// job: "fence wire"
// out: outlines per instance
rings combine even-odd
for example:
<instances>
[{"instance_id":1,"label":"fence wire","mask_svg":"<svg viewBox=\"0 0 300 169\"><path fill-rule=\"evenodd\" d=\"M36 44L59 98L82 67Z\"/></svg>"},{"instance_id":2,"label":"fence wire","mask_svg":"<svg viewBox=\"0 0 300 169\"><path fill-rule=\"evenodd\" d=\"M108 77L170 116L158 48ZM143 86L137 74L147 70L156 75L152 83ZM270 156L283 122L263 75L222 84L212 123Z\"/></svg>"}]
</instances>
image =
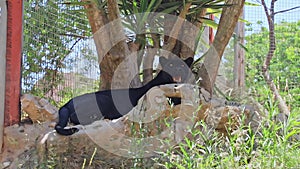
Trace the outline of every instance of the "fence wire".
<instances>
[{"instance_id":1,"label":"fence wire","mask_svg":"<svg viewBox=\"0 0 300 169\"><path fill-rule=\"evenodd\" d=\"M275 7L274 12L276 13L274 17L275 29L276 49L270 65L270 70L271 76L277 87L283 94L284 98L291 106L295 108L300 106L300 75L300 30L300 7L299 1L289 0L280 0L275 2ZM249 0L249 2L257 4L257 6L247 5L245 7L245 18L246 22L245 35L246 43L245 45L248 50L246 53L246 59L247 65L246 67L248 75L254 76L253 82L260 84L263 80L263 76L261 72L261 68L268 51L269 43L268 30L269 32L267 18L262 5L260 4L260 0ZM269 10L270 8L270 1L266 1Z\"/></svg>"},{"instance_id":2,"label":"fence wire","mask_svg":"<svg viewBox=\"0 0 300 169\"><path fill-rule=\"evenodd\" d=\"M42 1L24 1L24 18L23 55L22 78L22 93L32 93L36 95L50 99L56 103L63 103L68 99L81 93L92 91L98 87L99 71L95 46L91 37L91 32L86 15L82 6L78 5L72 5L61 0L46 0Z\"/></svg>"},{"instance_id":3,"label":"fence wire","mask_svg":"<svg viewBox=\"0 0 300 169\"><path fill-rule=\"evenodd\" d=\"M94 42L91 38L91 33L87 17L82 5L77 2L74 6L65 0L50 0L36 1L26 0L24 3L24 31L22 79L22 93L32 93L39 96L51 99L56 103L63 103L70 98L79 94L89 92L97 89L99 85L99 70ZM245 47L249 49L252 45L256 50L246 52L246 60L257 58L260 62L264 59L267 49L267 42L264 41L258 42L264 38L267 26L267 21L262 7L257 0L248 1L259 5L256 6L246 5L244 12L246 22L245 33L246 42ZM299 36L299 24L300 8L290 11L278 13L275 17L275 21L277 29L276 38L283 44L290 45L283 42L297 40L295 37L285 36L289 33ZM290 66L291 70L285 70L286 65L279 65L271 67L272 74L280 79L275 79L279 88L287 88L288 92L295 89L297 94L299 87L299 64L293 63L296 67ZM286 46L289 50L285 50L283 58L281 53L277 52L273 63L278 63L287 58L294 62L300 63L299 56L299 42L298 45L290 46ZM281 11L295 7L299 5L297 1L291 0L288 3L283 0L276 2L276 11ZM260 70L256 65L249 65L247 60L247 68L250 73L257 73L257 81L261 78L259 71L253 72L253 69ZM283 71L289 71L289 76L282 77L278 76ZM254 42L256 46L249 43ZM300 97L299 94L295 97Z\"/></svg>"}]
</instances>

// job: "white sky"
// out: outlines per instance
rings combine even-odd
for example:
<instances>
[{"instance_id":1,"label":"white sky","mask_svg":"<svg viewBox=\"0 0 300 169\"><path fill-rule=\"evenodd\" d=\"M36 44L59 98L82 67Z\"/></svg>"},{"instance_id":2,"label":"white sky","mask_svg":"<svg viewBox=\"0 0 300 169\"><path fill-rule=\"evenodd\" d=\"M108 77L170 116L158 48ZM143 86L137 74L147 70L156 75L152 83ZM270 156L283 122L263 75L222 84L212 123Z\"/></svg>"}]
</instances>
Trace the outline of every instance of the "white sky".
<instances>
[{"instance_id":1,"label":"white sky","mask_svg":"<svg viewBox=\"0 0 300 169\"><path fill-rule=\"evenodd\" d=\"M258 21L262 21L264 26L268 26L267 25L266 15L265 14L262 6L245 6L245 20L246 20L250 22L255 26L255 25L257 22ZM290 22L295 22L300 20L300 8L298 8L296 9L288 12L276 14L275 17L275 22L278 23L283 21ZM300 0L279 0L275 2L275 12L284 10L299 6L300 6ZM254 3L258 3L259 5L260 0L247 0L247 2ZM267 0L265 1L268 7L270 6L270 4L271 0ZM259 28L258 32L260 30Z\"/></svg>"}]
</instances>

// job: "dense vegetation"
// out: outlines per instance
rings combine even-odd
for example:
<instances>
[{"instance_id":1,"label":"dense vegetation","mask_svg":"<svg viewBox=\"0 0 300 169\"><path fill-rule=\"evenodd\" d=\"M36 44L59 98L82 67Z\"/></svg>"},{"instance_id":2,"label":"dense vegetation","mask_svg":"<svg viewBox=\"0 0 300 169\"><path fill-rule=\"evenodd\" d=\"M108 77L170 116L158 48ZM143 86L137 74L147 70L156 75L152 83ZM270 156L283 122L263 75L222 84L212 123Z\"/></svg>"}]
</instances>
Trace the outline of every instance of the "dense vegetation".
<instances>
[{"instance_id":1,"label":"dense vegetation","mask_svg":"<svg viewBox=\"0 0 300 169\"><path fill-rule=\"evenodd\" d=\"M275 26L276 42L276 49L274 58L272 60L270 67L270 72L273 79L288 103L292 109L298 109L300 105L299 106L300 94L300 88L299 84L300 80L300 61L299 55L300 53L300 35L299 31L300 27L300 21L293 23L283 22L278 24ZM262 30L258 33L254 33L246 37L247 45L247 49L248 51L246 55L247 59L247 85L252 87L258 90L266 90L261 86L265 86L265 82L263 78L261 68L268 49L268 30L262 26ZM265 94L264 97L260 97L260 100L266 100ZM263 94L268 92L260 92Z\"/></svg>"}]
</instances>

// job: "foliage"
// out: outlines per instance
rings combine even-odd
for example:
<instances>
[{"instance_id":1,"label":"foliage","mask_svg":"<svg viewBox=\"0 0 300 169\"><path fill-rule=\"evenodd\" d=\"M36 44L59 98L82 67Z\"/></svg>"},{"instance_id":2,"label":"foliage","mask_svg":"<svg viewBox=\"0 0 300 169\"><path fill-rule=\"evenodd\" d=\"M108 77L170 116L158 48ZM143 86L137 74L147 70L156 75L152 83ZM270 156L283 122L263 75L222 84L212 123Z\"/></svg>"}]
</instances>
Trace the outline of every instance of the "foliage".
<instances>
[{"instance_id":1,"label":"foliage","mask_svg":"<svg viewBox=\"0 0 300 169\"><path fill-rule=\"evenodd\" d=\"M275 25L276 47L275 55L271 62L270 67L270 72L271 76L285 98L287 102L295 108L300 106L299 99L300 101L300 91L299 87L300 77L299 78L300 70L300 62L299 58L300 50L300 35L299 31L300 27L300 21L293 23L283 22ZM248 86L251 86L259 90L259 86L264 86L265 84L262 73L261 69L263 62L268 50L268 31L266 28L262 27L261 31L250 35L246 36L246 46L249 52L246 53L247 63L246 67L247 75L247 82ZM261 98L265 101L266 97L271 97L272 96L266 96ZM264 92L259 94L266 93Z\"/></svg>"},{"instance_id":2,"label":"foliage","mask_svg":"<svg viewBox=\"0 0 300 169\"><path fill-rule=\"evenodd\" d=\"M267 52L268 46L268 32L266 28L262 28L261 32L246 37L247 43L247 85L251 87L251 91L270 113L268 117L263 121L261 130L257 131L246 129L249 126L244 126L240 128L233 134L228 137L221 137L217 132L207 135L197 128L189 132L193 139L187 138L181 143L175 147L170 148L168 152L159 152L163 156L156 161L165 168L299 168L300 164L298 158L300 154L299 147L299 140L295 140L296 134L300 133L299 114L299 102L300 98L299 77L299 48L300 35L299 30L300 22L294 23L288 23L284 22L276 25L277 51L276 49L275 57L272 61L270 71L281 91L293 107L292 115L285 124L275 122L274 117L279 113L271 93L265 86L265 82L261 73L261 66ZM78 24L83 21L79 19L84 14L75 9L73 13L74 17L66 16L58 17L58 8L65 9L63 4L53 4L52 1L34 1L30 0L25 2L25 9L28 10L24 16L25 22L24 32L26 35L24 38L24 59L25 68L23 71L23 78L30 78L37 74L43 74L51 82L49 88L53 88L58 85L61 76L58 72L66 66L65 62L66 56L71 52L73 44L77 43L78 37L71 38L63 34L76 34L83 35L87 33L81 30L88 30L88 23ZM157 11L163 11L167 13L179 12L185 1L144 1L122 1L121 5L127 5L127 7L123 6L122 11L124 15L138 12ZM67 153L57 159L57 152L53 152L49 151L51 158L43 164L47 168L56 168L63 165L63 160L68 158L73 159L73 150ZM98 157L94 158L95 154L95 150L88 150L91 152L79 154L85 159L82 163L82 168L88 165L86 160L93 164L102 164ZM58 93L64 96L63 102L74 96L74 92L70 88L66 88ZM73 23L70 29L64 30L66 23ZM203 128L207 127L203 122L199 122L197 125ZM207 2L221 2L219 1L192 1L196 3ZM137 29L144 24L136 24L132 30ZM93 56L88 54L87 57L93 62ZM45 91L36 91L37 94L43 95ZM135 159L137 163L143 163L142 159ZM79 88L77 92L88 92ZM144 164L133 164L133 168ZM47 23L54 23L56 27L51 26ZM46 4L51 6L53 8L46 8ZM31 81L29 85L34 85ZM191 16L187 19L193 19Z\"/></svg>"},{"instance_id":3,"label":"foliage","mask_svg":"<svg viewBox=\"0 0 300 169\"><path fill-rule=\"evenodd\" d=\"M156 12L155 17L159 18L159 15L169 14L173 15L178 16L183 8L188 2L192 4L187 15L185 19L191 23L195 23L201 19L203 23L210 27L217 28L217 24L209 19L205 18L199 18L199 14L203 9L207 9L207 14L220 14L221 10L224 6L224 0L213 0L197 1L198 0L187 1L159 0L161 1L153 0L149 1L147 0L135 1L131 1L123 0L119 2L120 4L120 10L123 16L129 16L137 13L136 18L131 18L134 20L129 20L130 23L124 24L125 27L133 32L138 34L141 30L145 29L146 23L151 12ZM141 43L143 47L149 43L152 45L153 41L150 37L144 37L137 35L137 37L132 37L128 36L133 40L135 40L140 43ZM165 29L161 23L165 23L162 21L159 23L157 23L157 28ZM196 47L198 46L199 40L196 40Z\"/></svg>"},{"instance_id":4,"label":"foliage","mask_svg":"<svg viewBox=\"0 0 300 169\"><path fill-rule=\"evenodd\" d=\"M300 67L299 53L300 45L299 46L300 37L299 30L300 22L292 23L282 22L275 25L276 47L275 55L270 65L270 72L272 77L284 98L293 109L299 107L300 93L300 89L299 85L300 79L299 75ZM260 32L250 34L245 37L246 43L245 47L243 47L246 51L246 87L250 88L250 93L254 95L256 99L264 105L267 101L269 105L275 103L269 103L271 97L273 97L271 93L267 92L265 81L262 74L262 66L266 55L268 51L268 28L262 27ZM236 41L235 36L230 42L225 52L223 61L219 72L224 74L229 82L233 80L233 72L232 74L234 59L234 42ZM248 31L253 31L250 24L246 27ZM262 24L262 22L257 22L258 24Z\"/></svg>"},{"instance_id":5,"label":"foliage","mask_svg":"<svg viewBox=\"0 0 300 169\"><path fill-rule=\"evenodd\" d=\"M182 9L187 3L191 3L192 4L189 10L189 12L186 19L190 22L194 23L194 21L198 20L201 18L197 18L198 13L203 9L208 9L208 13L206 14L220 14L222 9L225 5L223 4L224 0L215 0L195 1L197 0L189 1L177 1L167 0L161 1L163 0L157 1L153 0L149 1L148 0L134 1L130 1L122 0L120 4L120 7L122 14L126 16L134 14L143 13L143 17L139 18L136 18L137 21L141 22L135 26L137 27L131 30L136 30L140 28L147 17L149 12L156 12L164 14L168 14L179 15L179 14ZM215 28L217 27L216 23L212 22L211 21L211 20L204 18L200 19L204 19L204 23L208 24L210 26Z\"/></svg>"},{"instance_id":6,"label":"foliage","mask_svg":"<svg viewBox=\"0 0 300 169\"><path fill-rule=\"evenodd\" d=\"M55 2L51 0L38 1L36 0L28 0L24 2L24 23L23 56L23 68L22 73L23 89L26 93L29 91L35 95L44 96L45 93L52 92L57 86L63 82L63 71L65 70L69 60L71 52L74 50L74 46L81 40L89 36L89 26L87 20L81 17L85 15L84 11L80 11L80 7L75 7L71 9L61 0ZM43 88L37 88L37 84L39 81Z\"/></svg>"}]
</instances>

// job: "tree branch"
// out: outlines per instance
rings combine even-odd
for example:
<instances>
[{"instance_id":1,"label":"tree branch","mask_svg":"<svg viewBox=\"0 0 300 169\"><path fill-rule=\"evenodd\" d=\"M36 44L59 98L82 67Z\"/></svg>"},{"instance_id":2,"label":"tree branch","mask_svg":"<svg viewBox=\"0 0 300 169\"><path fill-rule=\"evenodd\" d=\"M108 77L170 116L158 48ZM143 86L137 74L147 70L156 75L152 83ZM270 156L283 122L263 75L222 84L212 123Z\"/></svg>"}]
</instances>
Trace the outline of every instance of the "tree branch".
<instances>
[{"instance_id":1,"label":"tree branch","mask_svg":"<svg viewBox=\"0 0 300 169\"><path fill-rule=\"evenodd\" d=\"M300 6L296 6L296 7L291 8L279 11L275 12L274 15L281 13L287 12L293 10L300 8Z\"/></svg>"},{"instance_id":2,"label":"tree branch","mask_svg":"<svg viewBox=\"0 0 300 169\"><path fill-rule=\"evenodd\" d=\"M70 49L71 52L73 49L79 41L83 39L84 38L78 38L73 44Z\"/></svg>"},{"instance_id":3,"label":"tree branch","mask_svg":"<svg viewBox=\"0 0 300 169\"><path fill-rule=\"evenodd\" d=\"M270 62L274 54L276 47L275 40L274 27L274 0L272 0L271 5L270 14L267 8L266 4L264 0L262 0L262 4L264 8L264 9L267 19L269 27L269 40L270 42L269 51L265 60L263 67L263 71L266 71L268 68L270 64Z\"/></svg>"},{"instance_id":4,"label":"tree branch","mask_svg":"<svg viewBox=\"0 0 300 169\"><path fill-rule=\"evenodd\" d=\"M269 28L269 50L262 68L262 71L266 82L276 98L274 99L278 101L278 105L280 112L285 114L289 116L290 112L285 102L282 98L279 92L270 75L269 71L268 71L271 60L274 55L274 54L276 47L275 43L274 18L275 13L274 12L274 8L276 0L272 0L271 2L271 6L270 13L268 11L266 4L264 0L261 0L268 22Z\"/></svg>"}]
</instances>

